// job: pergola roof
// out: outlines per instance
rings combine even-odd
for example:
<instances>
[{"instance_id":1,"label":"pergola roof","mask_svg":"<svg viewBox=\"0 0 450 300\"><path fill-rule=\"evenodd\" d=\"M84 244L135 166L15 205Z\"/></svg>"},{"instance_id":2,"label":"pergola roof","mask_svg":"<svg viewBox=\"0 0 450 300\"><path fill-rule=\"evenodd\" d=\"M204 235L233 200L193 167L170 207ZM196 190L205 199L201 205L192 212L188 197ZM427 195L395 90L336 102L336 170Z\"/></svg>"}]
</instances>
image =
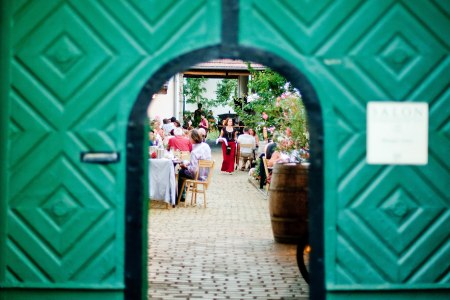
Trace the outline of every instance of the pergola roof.
<instances>
[{"instance_id":1,"label":"pergola roof","mask_svg":"<svg viewBox=\"0 0 450 300\"><path fill-rule=\"evenodd\" d=\"M213 60L195 65L183 73L184 77L194 77L217 78L236 78L240 75L248 75L250 74L247 67L247 63L241 60L223 59L219 59L217 60ZM256 70L264 70L266 67L260 64L254 63L251 62L251 67Z\"/></svg>"}]
</instances>

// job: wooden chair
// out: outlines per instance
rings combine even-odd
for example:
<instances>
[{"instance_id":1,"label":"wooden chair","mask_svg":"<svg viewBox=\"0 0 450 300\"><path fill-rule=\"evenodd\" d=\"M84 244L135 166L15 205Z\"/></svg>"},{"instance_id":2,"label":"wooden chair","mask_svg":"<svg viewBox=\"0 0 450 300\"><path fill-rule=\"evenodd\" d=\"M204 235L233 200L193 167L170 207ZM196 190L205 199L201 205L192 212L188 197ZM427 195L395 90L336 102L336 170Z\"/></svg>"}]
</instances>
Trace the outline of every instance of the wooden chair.
<instances>
[{"instance_id":1,"label":"wooden chair","mask_svg":"<svg viewBox=\"0 0 450 300\"><path fill-rule=\"evenodd\" d=\"M199 160L199 167L195 175L195 179L186 179L183 183L181 191L178 197L178 203L180 203L180 200L183 193L184 188L186 187L186 200L185 205L186 207L187 198L189 192L191 192L191 205L196 204L197 196L198 193L202 193L204 198L204 206L206 209L206 191L211 181L212 176L215 162L212 160ZM207 178L203 181L199 179L199 174L204 170L208 170Z\"/></svg>"},{"instance_id":2,"label":"wooden chair","mask_svg":"<svg viewBox=\"0 0 450 300\"><path fill-rule=\"evenodd\" d=\"M264 157L263 158L263 163L266 176L266 179L268 179L270 174L269 171L268 166L268 162L267 164L268 160ZM266 185L266 189L267 193L269 191L270 183L268 182L266 182L265 187Z\"/></svg>"},{"instance_id":3,"label":"wooden chair","mask_svg":"<svg viewBox=\"0 0 450 300\"><path fill-rule=\"evenodd\" d=\"M254 157L253 148L253 144L239 144L239 150L240 154L239 155L241 159L242 157L242 165L241 169L246 167L245 166L247 161L250 161L250 166L253 161ZM244 150L245 154L244 152L243 154L243 149L246 149L247 151Z\"/></svg>"}]
</instances>

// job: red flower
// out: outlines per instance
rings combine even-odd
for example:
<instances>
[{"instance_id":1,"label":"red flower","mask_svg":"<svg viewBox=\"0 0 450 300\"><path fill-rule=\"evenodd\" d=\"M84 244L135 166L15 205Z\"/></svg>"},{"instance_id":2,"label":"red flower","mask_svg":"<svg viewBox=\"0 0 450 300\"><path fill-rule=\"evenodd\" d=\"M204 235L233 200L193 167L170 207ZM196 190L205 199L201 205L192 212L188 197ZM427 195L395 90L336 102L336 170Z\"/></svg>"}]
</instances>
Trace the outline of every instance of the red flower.
<instances>
[{"instance_id":1,"label":"red flower","mask_svg":"<svg viewBox=\"0 0 450 300\"><path fill-rule=\"evenodd\" d=\"M157 158L157 156L156 152L152 152L151 154L151 158L153 158L153 159Z\"/></svg>"},{"instance_id":2,"label":"red flower","mask_svg":"<svg viewBox=\"0 0 450 300\"><path fill-rule=\"evenodd\" d=\"M287 126L285 132L288 137L290 137L292 134L291 129L288 127Z\"/></svg>"}]
</instances>

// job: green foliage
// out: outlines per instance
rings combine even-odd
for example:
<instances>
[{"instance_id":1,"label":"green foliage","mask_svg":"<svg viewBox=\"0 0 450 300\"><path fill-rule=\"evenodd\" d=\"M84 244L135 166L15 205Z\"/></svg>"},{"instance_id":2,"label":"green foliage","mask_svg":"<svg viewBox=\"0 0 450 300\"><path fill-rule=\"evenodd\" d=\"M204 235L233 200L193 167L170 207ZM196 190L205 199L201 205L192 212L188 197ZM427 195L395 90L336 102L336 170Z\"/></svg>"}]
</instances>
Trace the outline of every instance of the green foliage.
<instances>
[{"instance_id":1,"label":"green foliage","mask_svg":"<svg viewBox=\"0 0 450 300\"><path fill-rule=\"evenodd\" d=\"M278 136L283 142L278 143L278 148L286 152L304 147L308 144L307 127L307 117L304 105L299 94L295 92L286 91L279 97L277 97L275 105L282 109L282 114L279 119Z\"/></svg>"},{"instance_id":2,"label":"green foliage","mask_svg":"<svg viewBox=\"0 0 450 300\"><path fill-rule=\"evenodd\" d=\"M202 95L207 91L203 84L207 81L207 79L202 77L203 78L186 78L185 82L183 86L183 94L185 98L187 103L192 103L196 104L201 103L205 103L208 99Z\"/></svg>"},{"instance_id":3,"label":"green foliage","mask_svg":"<svg viewBox=\"0 0 450 300\"><path fill-rule=\"evenodd\" d=\"M275 131L282 141L286 141L285 150L298 149L305 146L308 142L307 135L307 125L306 114L300 94L292 88L284 77L269 69L262 71L255 71L248 65L251 75L248 87L251 94L247 96L247 101L242 108L235 106L235 110L245 125L254 128L259 135L263 132L263 128L267 128L269 135Z\"/></svg>"},{"instance_id":4,"label":"green foliage","mask_svg":"<svg viewBox=\"0 0 450 300\"><path fill-rule=\"evenodd\" d=\"M250 93L247 97L247 101L242 108L238 106L234 107L241 120L248 126L255 129L260 136L264 127L269 127L273 126L278 127L279 117L282 112L281 108L274 105L275 99L283 93L284 89L283 87L286 83L286 79L279 74L269 69L268 68L262 71L257 71L252 68L249 62L247 65L251 75L248 85L248 89ZM262 117L263 111L268 115L268 119L264 120Z\"/></svg>"},{"instance_id":5,"label":"green foliage","mask_svg":"<svg viewBox=\"0 0 450 300\"><path fill-rule=\"evenodd\" d=\"M252 93L257 93L261 99L259 100L268 104L269 104L284 91L283 87L286 83L286 79L279 74L269 69L268 68L262 71L255 71L248 63L249 70L251 75L251 79L248 85L248 90Z\"/></svg>"},{"instance_id":6,"label":"green foliage","mask_svg":"<svg viewBox=\"0 0 450 300\"><path fill-rule=\"evenodd\" d=\"M216 93L217 99L217 103L221 106L229 105L231 103L229 103L231 98L236 98L237 96L237 90L238 84L236 79L223 79L218 83Z\"/></svg>"},{"instance_id":7,"label":"green foliage","mask_svg":"<svg viewBox=\"0 0 450 300\"><path fill-rule=\"evenodd\" d=\"M209 99L204 96L207 90L204 86L207 80L207 79L203 77L201 78L186 78L183 88L183 93L187 103L199 104L200 102L202 105L204 110L219 106L224 106L229 104L229 100L230 96L235 96L237 93L237 80L227 79L222 80L218 85L218 89L216 93L217 97L216 99Z\"/></svg>"}]
</instances>

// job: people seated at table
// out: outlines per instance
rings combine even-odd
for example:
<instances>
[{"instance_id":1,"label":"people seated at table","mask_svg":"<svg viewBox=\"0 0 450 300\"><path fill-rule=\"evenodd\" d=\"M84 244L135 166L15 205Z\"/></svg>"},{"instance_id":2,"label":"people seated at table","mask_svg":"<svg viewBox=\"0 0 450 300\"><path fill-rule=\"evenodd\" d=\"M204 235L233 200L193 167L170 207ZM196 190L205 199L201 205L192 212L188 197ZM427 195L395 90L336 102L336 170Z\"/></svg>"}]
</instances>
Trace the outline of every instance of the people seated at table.
<instances>
[{"instance_id":1,"label":"people seated at table","mask_svg":"<svg viewBox=\"0 0 450 300\"><path fill-rule=\"evenodd\" d=\"M277 150L275 150L271 156L271 157L267 162L268 169L269 168L273 168L274 165L279 162L288 162L289 160L289 156L286 155Z\"/></svg>"},{"instance_id":2,"label":"people seated at table","mask_svg":"<svg viewBox=\"0 0 450 300\"><path fill-rule=\"evenodd\" d=\"M251 135L249 134L249 130L246 126L243 130L243 134L239 135L237 139L237 143L240 145L244 144L251 145L251 148L242 147L241 145L240 150L240 155L243 159L243 161L241 169L243 172L246 168L247 162L249 162L253 161L254 157L254 151L256 147L256 143L255 138Z\"/></svg>"},{"instance_id":3,"label":"people seated at table","mask_svg":"<svg viewBox=\"0 0 450 300\"><path fill-rule=\"evenodd\" d=\"M266 146L264 150L264 152L266 159L270 160L272 156L272 154L275 152L277 145L278 144L272 141L269 141L269 142Z\"/></svg>"},{"instance_id":4,"label":"people seated at table","mask_svg":"<svg viewBox=\"0 0 450 300\"><path fill-rule=\"evenodd\" d=\"M259 159L259 168L260 186L261 190L265 184L267 178L266 177L263 160L264 156L267 160L270 160L277 147L277 143L276 143L271 140L270 139L268 143L265 147L264 151L261 155Z\"/></svg>"},{"instance_id":5,"label":"people seated at table","mask_svg":"<svg viewBox=\"0 0 450 300\"><path fill-rule=\"evenodd\" d=\"M170 136L174 136L174 129L180 127L181 127L181 123L177 120L175 119L177 118L173 117L169 120L173 121L171 123L173 124L173 128L170 130L169 135Z\"/></svg>"},{"instance_id":6,"label":"people seated at table","mask_svg":"<svg viewBox=\"0 0 450 300\"><path fill-rule=\"evenodd\" d=\"M184 136L183 135L183 129L180 127L178 127L174 129L174 137L173 137L168 140L167 149L169 150L174 149L172 150L188 151L192 151L192 145L189 139Z\"/></svg>"},{"instance_id":7,"label":"people seated at table","mask_svg":"<svg viewBox=\"0 0 450 300\"><path fill-rule=\"evenodd\" d=\"M206 136L207 134L205 129L201 127L198 129L198 131L202 137L202 141L205 142L206 142Z\"/></svg>"},{"instance_id":8,"label":"people seated at table","mask_svg":"<svg viewBox=\"0 0 450 300\"><path fill-rule=\"evenodd\" d=\"M259 138L254 129L250 128L248 130L250 135L251 135L255 138L256 148L260 147L259 146Z\"/></svg>"},{"instance_id":9,"label":"people seated at table","mask_svg":"<svg viewBox=\"0 0 450 300\"><path fill-rule=\"evenodd\" d=\"M154 130L150 130L149 133L149 145L147 146L154 146L155 144L156 137L155 136Z\"/></svg>"},{"instance_id":10,"label":"people seated at table","mask_svg":"<svg viewBox=\"0 0 450 300\"><path fill-rule=\"evenodd\" d=\"M178 195L183 191L183 194L180 200L181 202L185 202L184 191L181 190L183 185L184 180L194 178L199 164L199 160L211 160L211 150L210 146L206 143L202 142L202 138L197 129L193 129L190 133L190 141L192 144L192 150L190 158L190 162L187 164L181 163L180 166L181 168L178 174ZM199 180L205 180L208 174L199 174Z\"/></svg>"},{"instance_id":11,"label":"people seated at table","mask_svg":"<svg viewBox=\"0 0 450 300\"><path fill-rule=\"evenodd\" d=\"M152 129L149 133L149 146L155 146L162 145L163 143L163 139L160 134L158 129L154 128L156 129Z\"/></svg>"},{"instance_id":12,"label":"people seated at table","mask_svg":"<svg viewBox=\"0 0 450 300\"><path fill-rule=\"evenodd\" d=\"M171 130L175 128L174 124L172 123L170 119L165 118L164 120L163 118L163 123L162 128L164 131L164 135L169 135Z\"/></svg>"}]
</instances>

